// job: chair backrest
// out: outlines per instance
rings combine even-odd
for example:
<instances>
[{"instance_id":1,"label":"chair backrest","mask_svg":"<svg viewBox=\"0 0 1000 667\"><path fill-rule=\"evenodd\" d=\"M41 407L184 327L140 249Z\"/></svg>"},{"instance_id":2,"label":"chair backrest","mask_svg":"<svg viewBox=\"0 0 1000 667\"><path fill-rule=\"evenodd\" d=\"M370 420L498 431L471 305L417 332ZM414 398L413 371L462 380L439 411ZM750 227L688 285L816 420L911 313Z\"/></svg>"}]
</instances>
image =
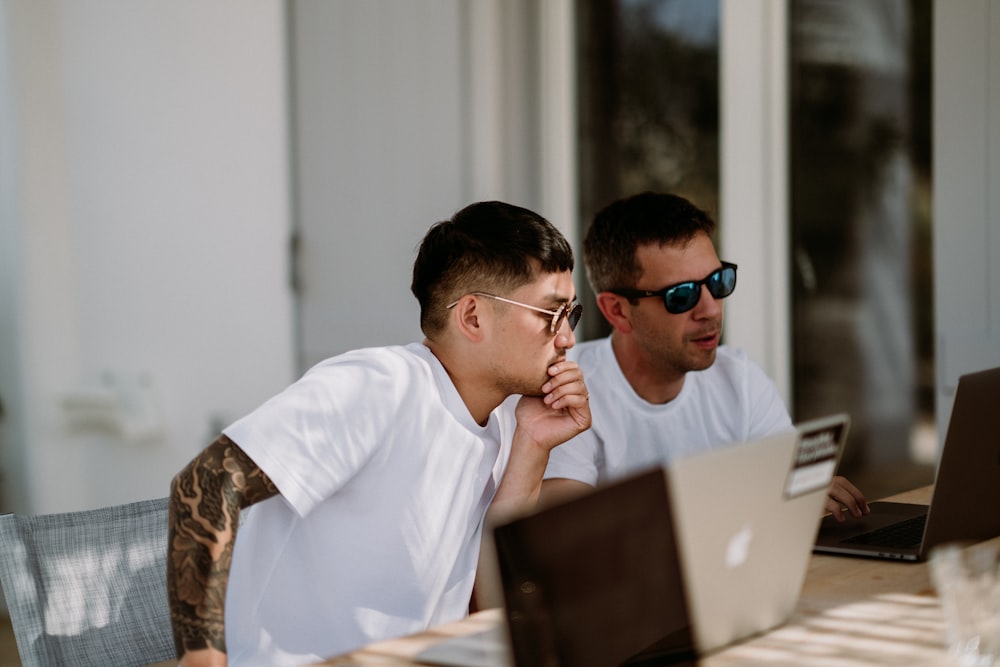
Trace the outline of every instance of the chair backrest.
<instances>
[{"instance_id":1,"label":"chair backrest","mask_svg":"<svg viewBox=\"0 0 1000 667\"><path fill-rule=\"evenodd\" d=\"M138 667L175 658L166 586L167 526L167 497L94 510L29 517L12 514L0 515L0 577L23 667L72 666L77 667L104 666Z\"/></svg>"}]
</instances>

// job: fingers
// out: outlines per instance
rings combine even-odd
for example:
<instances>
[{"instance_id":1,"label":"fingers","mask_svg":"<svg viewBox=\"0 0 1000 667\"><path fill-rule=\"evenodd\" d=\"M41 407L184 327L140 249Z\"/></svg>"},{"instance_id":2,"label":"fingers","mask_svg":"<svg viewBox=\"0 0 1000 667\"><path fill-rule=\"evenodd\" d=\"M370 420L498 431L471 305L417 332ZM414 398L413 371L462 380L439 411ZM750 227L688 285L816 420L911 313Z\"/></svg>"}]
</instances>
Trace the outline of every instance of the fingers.
<instances>
[{"instance_id":1,"label":"fingers","mask_svg":"<svg viewBox=\"0 0 1000 667\"><path fill-rule=\"evenodd\" d=\"M859 518L870 512L867 502L862 492L848 480L841 476L835 476L830 486L826 506L827 511L831 513L837 521L844 521L846 517L845 511L855 518Z\"/></svg>"},{"instance_id":2,"label":"fingers","mask_svg":"<svg viewBox=\"0 0 1000 667\"><path fill-rule=\"evenodd\" d=\"M545 404L555 409L572 408L581 408L587 405L589 398L589 393L584 382L583 375L577 364L571 361L562 361L549 367L548 371L550 378L541 388L544 395Z\"/></svg>"},{"instance_id":3,"label":"fingers","mask_svg":"<svg viewBox=\"0 0 1000 667\"><path fill-rule=\"evenodd\" d=\"M841 522L845 521L845 516L842 505L837 501L831 497L828 496L826 500L825 507L826 512L832 515L836 521Z\"/></svg>"}]
</instances>

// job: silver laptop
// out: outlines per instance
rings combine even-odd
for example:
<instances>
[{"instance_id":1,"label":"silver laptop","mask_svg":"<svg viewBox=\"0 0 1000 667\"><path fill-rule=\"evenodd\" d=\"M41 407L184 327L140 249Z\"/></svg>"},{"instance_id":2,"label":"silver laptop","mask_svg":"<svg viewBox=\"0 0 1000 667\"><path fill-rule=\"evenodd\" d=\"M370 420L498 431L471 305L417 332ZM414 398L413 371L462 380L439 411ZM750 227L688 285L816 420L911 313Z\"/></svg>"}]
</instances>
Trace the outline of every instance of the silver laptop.
<instances>
[{"instance_id":1,"label":"silver laptop","mask_svg":"<svg viewBox=\"0 0 1000 667\"><path fill-rule=\"evenodd\" d=\"M830 484L840 460L850 423L846 413L798 424L795 430L676 462L666 469L689 604L689 613L697 651L701 655L785 623L797 604Z\"/></svg>"},{"instance_id":2,"label":"silver laptop","mask_svg":"<svg viewBox=\"0 0 1000 667\"><path fill-rule=\"evenodd\" d=\"M839 461L848 425L844 414L803 425L774 436L685 459L664 470L659 468L600 488L587 495L495 528L494 534L505 603L505 623L489 631L446 640L422 652L417 659L424 664L499 667L562 664L580 666L694 664L698 656L785 622L797 602L828 487Z\"/></svg>"},{"instance_id":3,"label":"silver laptop","mask_svg":"<svg viewBox=\"0 0 1000 667\"><path fill-rule=\"evenodd\" d=\"M1000 513L994 510L1000 506L1000 421L997 416L1000 396L1000 367L960 376L948 428L936 472L933 494L930 505L884 502L870 502L871 513L859 519L850 518L840 524L830 516L823 519L815 548L818 553L861 556L912 561L923 561L935 545L951 541L979 541L1000 535Z\"/></svg>"}]
</instances>

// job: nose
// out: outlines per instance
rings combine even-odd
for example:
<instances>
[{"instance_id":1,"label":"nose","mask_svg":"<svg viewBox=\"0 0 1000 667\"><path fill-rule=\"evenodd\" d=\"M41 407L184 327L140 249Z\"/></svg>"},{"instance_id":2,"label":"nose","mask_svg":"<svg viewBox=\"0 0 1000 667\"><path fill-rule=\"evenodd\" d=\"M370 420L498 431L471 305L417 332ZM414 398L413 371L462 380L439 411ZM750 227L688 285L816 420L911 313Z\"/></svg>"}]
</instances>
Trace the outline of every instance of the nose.
<instances>
[{"instance_id":1,"label":"nose","mask_svg":"<svg viewBox=\"0 0 1000 667\"><path fill-rule=\"evenodd\" d=\"M556 334L555 341L556 348L567 350L573 347L576 342L575 333L572 328L570 328L568 321L564 320Z\"/></svg>"},{"instance_id":2,"label":"nose","mask_svg":"<svg viewBox=\"0 0 1000 667\"><path fill-rule=\"evenodd\" d=\"M700 285L701 295L698 302L692 311L692 315L697 319L708 319L721 315L723 306L722 299L716 299L709 291L707 285Z\"/></svg>"}]
</instances>

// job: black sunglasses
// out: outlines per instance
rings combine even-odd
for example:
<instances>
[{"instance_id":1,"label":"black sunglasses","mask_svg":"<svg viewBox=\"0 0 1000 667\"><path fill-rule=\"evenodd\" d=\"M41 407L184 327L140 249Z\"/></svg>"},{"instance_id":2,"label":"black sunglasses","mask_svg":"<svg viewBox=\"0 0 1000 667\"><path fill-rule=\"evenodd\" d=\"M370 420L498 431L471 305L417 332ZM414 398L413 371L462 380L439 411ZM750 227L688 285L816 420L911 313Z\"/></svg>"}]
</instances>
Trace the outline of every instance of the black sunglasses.
<instances>
[{"instance_id":1,"label":"black sunglasses","mask_svg":"<svg viewBox=\"0 0 1000 667\"><path fill-rule=\"evenodd\" d=\"M712 297L719 299L727 297L734 291L736 285L737 265L729 262L722 262L722 268L716 270L702 280L678 283L655 291L632 289L617 289L609 291L615 294L631 299L656 296L662 297L667 311L672 314L680 314L688 311L695 307L701 298L701 285L706 285Z\"/></svg>"}]
</instances>

